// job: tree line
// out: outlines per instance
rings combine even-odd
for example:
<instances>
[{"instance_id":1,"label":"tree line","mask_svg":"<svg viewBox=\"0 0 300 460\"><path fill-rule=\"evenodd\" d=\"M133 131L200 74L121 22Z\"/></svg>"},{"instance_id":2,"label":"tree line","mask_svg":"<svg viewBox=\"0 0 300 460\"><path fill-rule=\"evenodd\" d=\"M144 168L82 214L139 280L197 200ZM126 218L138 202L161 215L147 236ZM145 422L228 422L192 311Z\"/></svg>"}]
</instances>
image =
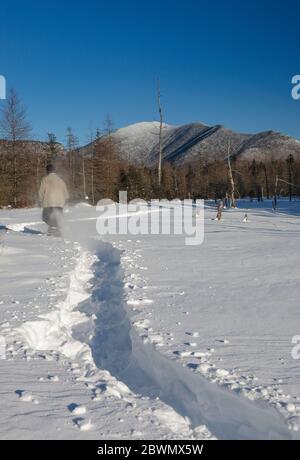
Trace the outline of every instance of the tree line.
<instances>
[{"instance_id":1,"label":"tree line","mask_svg":"<svg viewBox=\"0 0 300 460\"><path fill-rule=\"evenodd\" d=\"M205 161L200 158L187 165L175 165L163 162L155 168L134 165L122 160L113 137L113 124L109 117L106 121L106 126L103 134L98 130L87 147L79 149L77 137L71 128L67 129L65 147L58 143L54 134L50 132L45 142L30 142L31 126L27 121L26 110L15 91L10 90L0 121L0 196L0 206L23 207L37 205L37 192L47 164L53 163L68 185L72 201L76 202L84 200L95 205L101 198L108 198L117 201L120 190L127 190L129 199L140 198L147 200L161 198L172 199L199 198L219 200L231 195L234 187L235 198L246 197L260 201L279 195L292 197L300 195L300 161L296 161L290 154L286 159L260 162L255 160L251 161L233 157L228 161L222 158L212 161Z\"/></svg>"}]
</instances>

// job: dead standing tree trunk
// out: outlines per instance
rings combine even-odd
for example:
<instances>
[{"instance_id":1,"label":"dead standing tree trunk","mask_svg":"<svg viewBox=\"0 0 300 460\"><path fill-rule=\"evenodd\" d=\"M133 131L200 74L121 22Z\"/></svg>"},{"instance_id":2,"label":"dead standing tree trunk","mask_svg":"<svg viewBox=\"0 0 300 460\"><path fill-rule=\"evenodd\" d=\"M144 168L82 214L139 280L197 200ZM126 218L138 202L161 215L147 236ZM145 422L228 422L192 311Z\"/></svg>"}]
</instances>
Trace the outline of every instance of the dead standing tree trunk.
<instances>
[{"instance_id":1,"label":"dead standing tree trunk","mask_svg":"<svg viewBox=\"0 0 300 460\"><path fill-rule=\"evenodd\" d=\"M273 201L272 203L272 207L274 211L277 209L277 203L278 183L279 179L278 175L276 175L274 191Z\"/></svg>"},{"instance_id":2,"label":"dead standing tree trunk","mask_svg":"<svg viewBox=\"0 0 300 460\"><path fill-rule=\"evenodd\" d=\"M95 203L95 196L94 179L94 147L92 148L91 159L91 191L92 205L96 204Z\"/></svg>"},{"instance_id":3,"label":"dead standing tree trunk","mask_svg":"<svg viewBox=\"0 0 300 460\"><path fill-rule=\"evenodd\" d=\"M85 158L83 153L82 158L82 175L83 181L82 179L83 193L83 199L85 200L87 199L86 190L86 183L85 166Z\"/></svg>"},{"instance_id":4,"label":"dead standing tree trunk","mask_svg":"<svg viewBox=\"0 0 300 460\"><path fill-rule=\"evenodd\" d=\"M269 199L270 198L269 183L267 171L266 165L264 164L262 165L265 178L266 192L267 199Z\"/></svg>"},{"instance_id":5,"label":"dead standing tree trunk","mask_svg":"<svg viewBox=\"0 0 300 460\"><path fill-rule=\"evenodd\" d=\"M230 190L229 195L231 202L231 206L232 208L236 208L237 206L235 196L235 184L232 170L230 156L231 158L231 145L229 141L228 146L227 156L228 166L228 174L230 185Z\"/></svg>"},{"instance_id":6,"label":"dead standing tree trunk","mask_svg":"<svg viewBox=\"0 0 300 460\"><path fill-rule=\"evenodd\" d=\"M158 168L158 186L159 190L161 189L162 169L162 138L163 120L163 116L161 104L161 102L160 81L158 79L157 88L157 99L159 115L160 120L159 131L159 147Z\"/></svg>"},{"instance_id":7,"label":"dead standing tree trunk","mask_svg":"<svg viewBox=\"0 0 300 460\"><path fill-rule=\"evenodd\" d=\"M75 184L75 164L74 153L76 145L76 140L75 136L71 127L67 127L67 148L69 159L69 171L71 179L72 187L72 191L74 194Z\"/></svg>"},{"instance_id":8,"label":"dead standing tree trunk","mask_svg":"<svg viewBox=\"0 0 300 460\"><path fill-rule=\"evenodd\" d=\"M289 200L291 203L292 199L292 190L293 186L292 181L292 168L294 161L293 155L291 154L290 154L287 160L288 166L289 186Z\"/></svg>"}]
</instances>

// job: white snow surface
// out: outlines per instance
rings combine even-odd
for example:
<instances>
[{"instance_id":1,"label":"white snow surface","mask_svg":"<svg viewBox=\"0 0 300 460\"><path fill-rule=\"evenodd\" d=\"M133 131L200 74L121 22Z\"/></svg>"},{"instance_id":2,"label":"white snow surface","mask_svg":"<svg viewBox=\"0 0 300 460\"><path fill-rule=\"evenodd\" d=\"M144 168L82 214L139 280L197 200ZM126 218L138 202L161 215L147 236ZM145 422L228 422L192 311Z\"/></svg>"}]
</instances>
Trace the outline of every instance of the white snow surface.
<instances>
[{"instance_id":1,"label":"white snow surface","mask_svg":"<svg viewBox=\"0 0 300 460\"><path fill-rule=\"evenodd\" d=\"M240 201L238 210L225 210L221 222L213 220L216 211L210 203L205 209L205 238L202 246L185 246L183 236L99 236L96 231L97 212L93 206L78 205L67 209L65 238L48 237L38 209L0 211L0 382L1 404L0 439L299 439L300 411L300 386L299 363L291 357L292 337L299 334L299 230L300 203L281 201L278 212L273 213L269 202L259 204ZM243 222L246 211L249 221Z\"/></svg>"},{"instance_id":2,"label":"white snow surface","mask_svg":"<svg viewBox=\"0 0 300 460\"><path fill-rule=\"evenodd\" d=\"M141 163L148 161L148 158L151 151L157 146L158 142L160 123L156 121L151 122L140 122L117 130L113 135L117 148L118 146L123 153L123 157L130 161L134 161ZM163 123L163 135L164 135L174 130L174 126Z\"/></svg>"}]
</instances>

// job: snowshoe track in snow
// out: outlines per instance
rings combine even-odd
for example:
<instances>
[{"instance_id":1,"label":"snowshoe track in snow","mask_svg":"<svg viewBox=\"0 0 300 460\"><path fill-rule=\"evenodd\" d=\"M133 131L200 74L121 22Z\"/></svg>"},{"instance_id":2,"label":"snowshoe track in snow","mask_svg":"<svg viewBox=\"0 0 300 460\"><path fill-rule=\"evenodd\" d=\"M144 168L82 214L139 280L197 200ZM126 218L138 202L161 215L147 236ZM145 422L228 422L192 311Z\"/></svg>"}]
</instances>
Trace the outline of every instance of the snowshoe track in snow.
<instances>
[{"instance_id":1,"label":"snowshoe track in snow","mask_svg":"<svg viewBox=\"0 0 300 460\"><path fill-rule=\"evenodd\" d=\"M127 312L124 294L123 274L120 263L121 252L108 243L99 243L96 251L97 259L93 267L92 296L80 306L79 310L89 316L95 315L94 328L92 339L88 341L96 366L101 369L106 369L115 377L135 393L153 400L159 398L179 415L188 419L192 430L196 430L200 426L206 426L211 433L220 439L290 439L292 435L280 414L274 409L261 401L250 401L195 374L175 360L168 359L158 352L152 344L145 343L137 333ZM80 328L74 336L80 338Z\"/></svg>"},{"instance_id":2,"label":"snowshoe track in snow","mask_svg":"<svg viewBox=\"0 0 300 460\"><path fill-rule=\"evenodd\" d=\"M153 408L154 415L174 432L186 433L186 437L211 436L210 433L220 439L290 439L292 435L280 414L275 409L260 401L251 401L211 382L200 375L194 373L175 359L168 359L158 352L151 343L147 343L138 334L127 310L124 293L123 273L120 262L121 252L110 244L93 241L89 250L81 250L77 266L71 275L69 292L65 301L60 304L56 310L42 316L41 320L24 323L18 331L34 350L54 350L79 363L78 378L88 382L94 381L94 397L96 401L104 392L108 397L127 398L130 404L133 400L132 395L149 400L150 408L158 400L162 402L161 409ZM90 430L93 426L92 419L74 418L74 425L81 430Z\"/></svg>"}]
</instances>

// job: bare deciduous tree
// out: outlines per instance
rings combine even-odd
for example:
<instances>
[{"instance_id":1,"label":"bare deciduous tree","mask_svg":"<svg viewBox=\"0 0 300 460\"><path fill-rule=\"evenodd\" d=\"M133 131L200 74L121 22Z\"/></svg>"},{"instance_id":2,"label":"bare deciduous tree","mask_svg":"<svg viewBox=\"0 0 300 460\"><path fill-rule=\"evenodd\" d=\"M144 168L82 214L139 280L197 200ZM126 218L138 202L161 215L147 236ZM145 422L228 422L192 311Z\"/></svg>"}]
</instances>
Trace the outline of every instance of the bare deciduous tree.
<instances>
[{"instance_id":1,"label":"bare deciduous tree","mask_svg":"<svg viewBox=\"0 0 300 460\"><path fill-rule=\"evenodd\" d=\"M289 200L291 203L292 199L292 192L293 188L292 179L292 169L294 161L293 155L291 154L290 154L287 159L288 168L288 172L289 192Z\"/></svg>"},{"instance_id":2,"label":"bare deciduous tree","mask_svg":"<svg viewBox=\"0 0 300 460\"><path fill-rule=\"evenodd\" d=\"M274 190L274 194L272 203L272 207L274 211L276 210L277 206L278 183L279 179L278 175L276 175L275 182Z\"/></svg>"},{"instance_id":3,"label":"bare deciduous tree","mask_svg":"<svg viewBox=\"0 0 300 460\"><path fill-rule=\"evenodd\" d=\"M2 118L0 122L0 131L3 138L7 141L9 141L8 148L10 150L9 154L12 160L12 183L13 203L15 207L18 205L18 188L20 171L18 167L18 152L17 147L20 146L21 142L27 139L31 131L31 125L27 120L26 107L21 102L16 91L12 88L8 94L5 106L2 111Z\"/></svg>"},{"instance_id":4,"label":"bare deciduous tree","mask_svg":"<svg viewBox=\"0 0 300 460\"><path fill-rule=\"evenodd\" d=\"M230 185L230 193L231 205L234 209L236 207L235 190L235 184L232 170L231 163L231 145L229 141L228 146L227 156L228 166L228 173Z\"/></svg>"},{"instance_id":5,"label":"bare deciduous tree","mask_svg":"<svg viewBox=\"0 0 300 460\"><path fill-rule=\"evenodd\" d=\"M115 125L109 113L108 112L104 121L104 130L105 134L109 136L109 138L114 131L114 127Z\"/></svg>"},{"instance_id":6,"label":"bare deciduous tree","mask_svg":"<svg viewBox=\"0 0 300 460\"><path fill-rule=\"evenodd\" d=\"M159 127L159 146L158 167L158 185L159 189L161 188L162 172L162 139L163 119L163 115L161 103L161 101L160 80L158 78L157 87L157 100L159 115L160 122Z\"/></svg>"},{"instance_id":7,"label":"bare deciduous tree","mask_svg":"<svg viewBox=\"0 0 300 460\"><path fill-rule=\"evenodd\" d=\"M76 164L75 157L75 152L76 148L78 145L78 139L75 135L72 128L68 126L67 131L67 154L69 162L69 169L71 177L73 190L75 186L75 173L76 167L75 162Z\"/></svg>"},{"instance_id":8,"label":"bare deciduous tree","mask_svg":"<svg viewBox=\"0 0 300 460\"><path fill-rule=\"evenodd\" d=\"M47 135L48 139L47 143L49 148L47 154L47 162L49 163L56 162L56 159L57 161L59 155L58 144L57 139L55 134L51 132L50 131Z\"/></svg>"}]
</instances>

